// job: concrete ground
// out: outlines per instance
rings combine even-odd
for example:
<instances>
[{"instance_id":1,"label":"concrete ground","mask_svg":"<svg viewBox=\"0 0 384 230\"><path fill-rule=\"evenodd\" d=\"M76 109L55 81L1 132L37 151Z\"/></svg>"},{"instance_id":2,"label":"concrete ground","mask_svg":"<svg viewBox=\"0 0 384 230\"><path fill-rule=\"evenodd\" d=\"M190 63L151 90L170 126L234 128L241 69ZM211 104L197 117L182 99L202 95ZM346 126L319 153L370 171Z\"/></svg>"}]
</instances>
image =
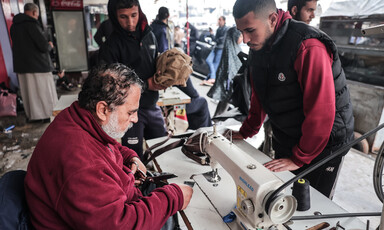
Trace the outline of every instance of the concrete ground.
<instances>
[{"instance_id":1,"label":"concrete ground","mask_svg":"<svg viewBox=\"0 0 384 230\"><path fill-rule=\"evenodd\" d=\"M380 212L382 208L382 204L378 199L374 191L372 181L372 175L375 158L352 149L346 156L344 162L337 185L335 195L333 200L342 207L349 212ZM13 129L12 136L8 136L0 132L0 177L5 173L9 171L19 169L26 170L28 162L33 152L35 146L41 136L48 125L43 123L26 123L25 114L20 112L16 118L0 118L0 131L12 125L17 126ZM211 116L213 115L217 104L205 95L210 87L200 85L201 79L192 76L193 84L200 94L207 99ZM371 229L376 228L380 221L380 217L371 217L367 218L362 218L363 221L370 220ZM256 138L250 139L249 142L257 146L262 140L262 134ZM234 125L241 124L232 120L224 125ZM62 91L58 91L59 95L68 92ZM69 93L77 93L78 91Z\"/></svg>"}]
</instances>

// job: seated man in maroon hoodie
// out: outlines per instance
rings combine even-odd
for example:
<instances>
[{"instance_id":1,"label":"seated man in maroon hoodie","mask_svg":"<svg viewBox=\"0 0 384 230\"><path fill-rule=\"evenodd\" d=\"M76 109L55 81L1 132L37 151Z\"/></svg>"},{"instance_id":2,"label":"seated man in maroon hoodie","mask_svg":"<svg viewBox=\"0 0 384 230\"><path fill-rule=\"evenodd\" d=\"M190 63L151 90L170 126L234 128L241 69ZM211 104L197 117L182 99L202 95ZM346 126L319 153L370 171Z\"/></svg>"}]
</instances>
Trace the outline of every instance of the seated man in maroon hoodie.
<instances>
[{"instance_id":1,"label":"seated man in maroon hoodie","mask_svg":"<svg viewBox=\"0 0 384 230\"><path fill-rule=\"evenodd\" d=\"M58 115L46 130L36 147L28 166L25 182L25 189L27 201L30 211L32 224L37 229L160 229L170 216L174 215L178 211L186 208L192 196L192 188L185 185L172 184L153 190L149 196L143 196L141 192L135 185L135 174L138 167L145 172L145 167L139 159L137 153L118 143L114 138L121 138L124 134L137 120L137 114L143 83L132 70L121 64L112 64L108 66L102 66L92 71L86 80L80 93L78 100Z\"/></svg>"}]
</instances>

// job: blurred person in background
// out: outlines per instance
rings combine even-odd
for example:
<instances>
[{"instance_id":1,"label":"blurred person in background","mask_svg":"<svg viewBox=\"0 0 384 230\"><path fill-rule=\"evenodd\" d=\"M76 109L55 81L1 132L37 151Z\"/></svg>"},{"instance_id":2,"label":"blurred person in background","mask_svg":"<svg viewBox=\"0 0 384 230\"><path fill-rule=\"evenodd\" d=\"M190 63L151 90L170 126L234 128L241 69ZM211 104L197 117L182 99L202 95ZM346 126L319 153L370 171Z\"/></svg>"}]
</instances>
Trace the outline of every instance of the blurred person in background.
<instances>
[{"instance_id":1,"label":"blurred person in background","mask_svg":"<svg viewBox=\"0 0 384 230\"><path fill-rule=\"evenodd\" d=\"M210 70L210 72L207 77L202 83L203 84L212 86L215 81L216 77L216 72L221 59L222 54L223 50L225 37L227 32L228 28L226 25L226 19L224 16L220 16L218 20L218 26L219 26L216 32L214 40L215 44L214 48L209 55L206 60Z\"/></svg>"},{"instance_id":2,"label":"blurred person in background","mask_svg":"<svg viewBox=\"0 0 384 230\"><path fill-rule=\"evenodd\" d=\"M13 66L14 70L17 74L24 108L28 122L49 122L54 107L58 101L56 89L52 73L53 67L49 53L53 48L53 43L48 41L38 20L39 16L39 7L33 3L28 3L24 5L24 13L17 14L13 19L13 23L10 29L10 33L12 40Z\"/></svg>"},{"instance_id":3,"label":"blurred person in background","mask_svg":"<svg viewBox=\"0 0 384 230\"><path fill-rule=\"evenodd\" d=\"M241 32L236 29L236 27L232 27L228 29L225 39L222 56L216 73L217 76L213 86L210 89L207 94L210 97L218 101L218 104L214 116L219 115L227 110L228 104L231 94L231 89L232 81L235 76L240 68L242 64L240 60L237 55L241 50L240 44L241 44L243 40Z\"/></svg>"},{"instance_id":4,"label":"blurred person in background","mask_svg":"<svg viewBox=\"0 0 384 230\"><path fill-rule=\"evenodd\" d=\"M198 32L195 26L194 27L191 23L187 22L186 24L185 22L185 29L186 31L189 27L189 31L187 31L189 35L189 56L193 57L196 47L196 42L198 39ZM186 49L186 53L188 54L188 52ZM187 47L184 48L187 49ZM187 38L188 40L188 37Z\"/></svg>"},{"instance_id":5,"label":"blurred person in background","mask_svg":"<svg viewBox=\"0 0 384 230\"><path fill-rule=\"evenodd\" d=\"M152 31L154 34L156 38L158 46L158 51L161 53L173 47L173 38L172 38L172 42L170 38L172 33L172 37L173 37L173 32L174 31L170 32L172 29L168 26L169 12L168 8L164 7L160 7L157 14L156 18L151 25Z\"/></svg>"},{"instance_id":6,"label":"blurred person in background","mask_svg":"<svg viewBox=\"0 0 384 230\"><path fill-rule=\"evenodd\" d=\"M288 10L292 17L294 19L298 21L302 21L307 24L309 24L314 17L315 19L315 12L317 8L317 1L319 0L288 0Z\"/></svg>"},{"instance_id":7,"label":"blurred person in background","mask_svg":"<svg viewBox=\"0 0 384 230\"><path fill-rule=\"evenodd\" d=\"M185 35L184 31L179 27L181 26L177 26L175 27L174 38L174 46L177 47L181 48L181 49L185 48L183 46L183 41L182 41L185 36Z\"/></svg>"}]
</instances>

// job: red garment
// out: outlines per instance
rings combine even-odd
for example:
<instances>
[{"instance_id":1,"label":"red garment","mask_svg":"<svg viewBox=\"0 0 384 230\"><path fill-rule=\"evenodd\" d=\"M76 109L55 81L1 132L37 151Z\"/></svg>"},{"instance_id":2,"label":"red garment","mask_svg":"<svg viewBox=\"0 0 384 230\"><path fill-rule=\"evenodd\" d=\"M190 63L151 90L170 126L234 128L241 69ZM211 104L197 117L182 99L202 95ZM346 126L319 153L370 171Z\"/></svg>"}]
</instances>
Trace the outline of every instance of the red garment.
<instances>
[{"instance_id":1,"label":"red garment","mask_svg":"<svg viewBox=\"0 0 384 230\"><path fill-rule=\"evenodd\" d=\"M298 81L303 92L303 106L305 119L302 125L302 136L298 144L293 147L291 159L296 165L300 167L309 163L324 150L330 136L335 117L335 112L336 108L335 101L335 91L332 70L333 57L331 52L327 49L323 43L316 39L311 38L303 41L298 51L296 59L294 64L294 68L298 76ZM254 136L259 130L266 116L258 97L252 88L251 105L248 117L243 123L240 132L244 138ZM288 12L278 10L279 20L275 29L275 34L286 19L291 18L286 16Z\"/></svg>"},{"instance_id":2,"label":"red garment","mask_svg":"<svg viewBox=\"0 0 384 230\"><path fill-rule=\"evenodd\" d=\"M184 202L182 192L178 186L173 184L156 189L148 197L143 197L140 191L134 185L134 178L130 169L126 166L132 157L138 157L135 152L123 146L107 135L94 119L90 112L79 107L78 102L74 102L71 106L60 113L44 133L36 147L28 166L25 182L25 191L33 225L37 229L152 229L160 229L168 218L181 209Z\"/></svg>"}]
</instances>

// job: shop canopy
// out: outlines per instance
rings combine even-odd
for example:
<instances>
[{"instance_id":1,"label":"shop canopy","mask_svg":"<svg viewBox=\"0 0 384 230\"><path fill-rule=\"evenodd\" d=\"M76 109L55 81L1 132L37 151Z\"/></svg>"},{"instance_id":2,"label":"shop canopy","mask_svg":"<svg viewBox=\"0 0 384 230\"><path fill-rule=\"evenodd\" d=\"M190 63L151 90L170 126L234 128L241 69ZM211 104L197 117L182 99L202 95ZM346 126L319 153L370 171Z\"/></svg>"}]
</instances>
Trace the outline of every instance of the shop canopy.
<instances>
[{"instance_id":1,"label":"shop canopy","mask_svg":"<svg viewBox=\"0 0 384 230\"><path fill-rule=\"evenodd\" d=\"M358 16L367 16L375 14L384 14L384 1L382 0L333 0L330 4L329 8L321 15L321 17L334 16L351 16L349 17Z\"/></svg>"}]
</instances>

